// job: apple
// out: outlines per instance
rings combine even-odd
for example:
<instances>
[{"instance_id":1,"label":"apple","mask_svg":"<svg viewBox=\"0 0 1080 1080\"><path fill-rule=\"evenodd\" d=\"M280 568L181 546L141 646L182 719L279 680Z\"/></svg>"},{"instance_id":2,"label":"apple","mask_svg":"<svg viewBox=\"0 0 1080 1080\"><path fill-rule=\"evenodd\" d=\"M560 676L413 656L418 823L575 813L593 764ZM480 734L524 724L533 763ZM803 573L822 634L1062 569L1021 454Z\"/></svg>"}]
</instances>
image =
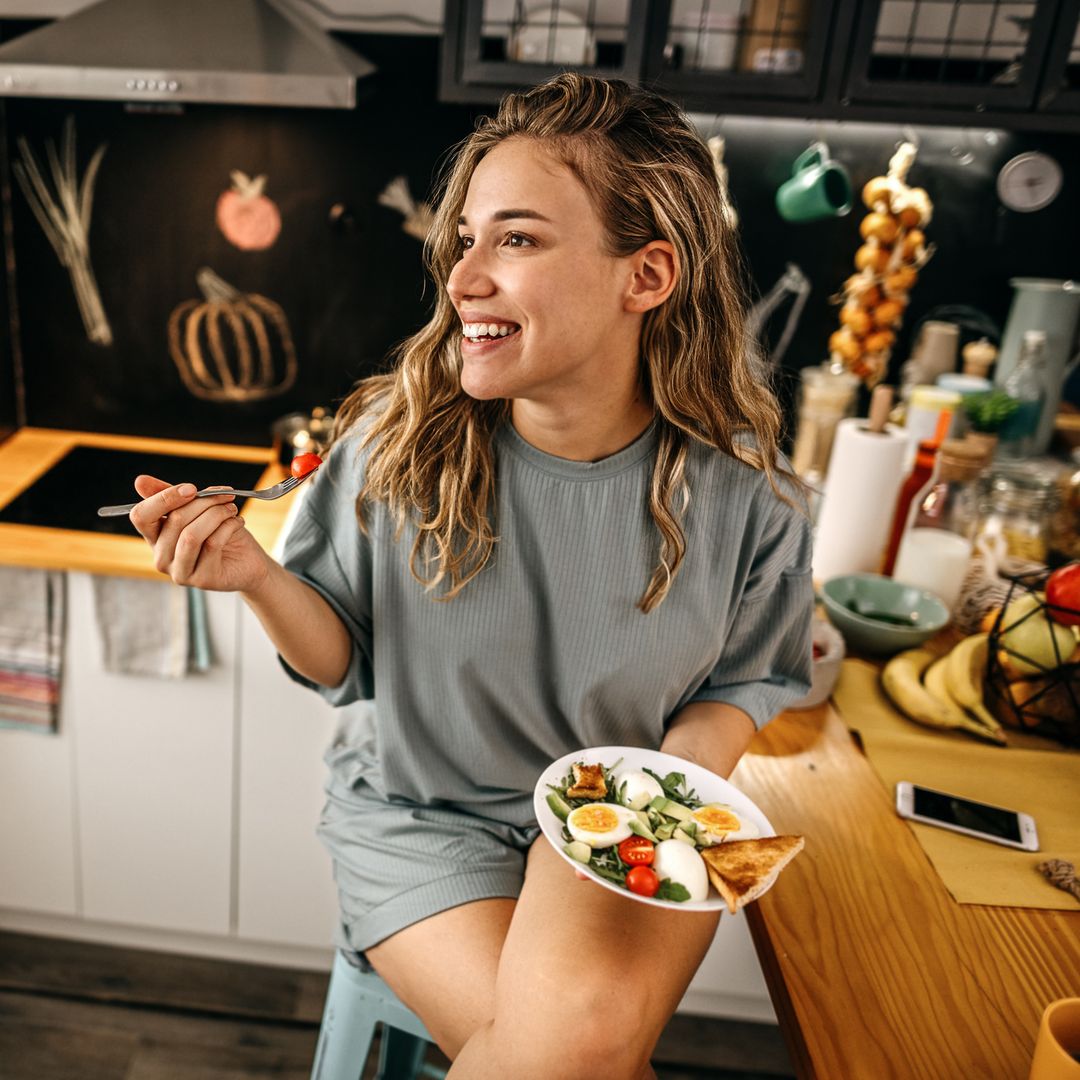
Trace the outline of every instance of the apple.
<instances>
[{"instance_id":1,"label":"apple","mask_svg":"<svg viewBox=\"0 0 1080 1080\"><path fill-rule=\"evenodd\" d=\"M1027 594L1009 604L1002 619L1003 632L999 635L999 644L1009 650L1010 665L1023 674L1031 675L1054 669L1073 653L1076 643L1073 632L1070 628L1048 619L1042 611L1039 597Z\"/></svg>"},{"instance_id":2,"label":"apple","mask_svg":"<svg viewBox=\"0 0 1080 1080\"><path fill-rule=\"evenodd\" d=\"M1058 624L1075 626L1080 625L1080 562L1074 562L1058 568L1049 577L1046 584L1046 598L1049 616Z\"/></svg>"}]
</instances>

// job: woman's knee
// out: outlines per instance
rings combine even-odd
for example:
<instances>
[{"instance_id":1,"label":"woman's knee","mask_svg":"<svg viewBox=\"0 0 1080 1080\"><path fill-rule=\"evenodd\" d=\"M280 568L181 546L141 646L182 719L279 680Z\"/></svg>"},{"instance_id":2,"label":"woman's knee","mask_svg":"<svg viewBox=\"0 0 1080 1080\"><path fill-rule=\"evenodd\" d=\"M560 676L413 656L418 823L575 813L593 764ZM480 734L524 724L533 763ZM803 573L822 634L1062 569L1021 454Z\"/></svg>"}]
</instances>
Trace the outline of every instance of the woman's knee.
<instances>
[{"instance_id":1,"label":"woman's knee","mask_svg":"<svg viewBox=\"0 0 1080 1080\"><path fill-rule=\"evenodd\" d=\"M496 1006L495 1018L488 1032L494 1052L507 1057L508 1075L558 1078L562 1080L636 1080L647 1073L650 1057L667 1017L653 1017L646 997L617 986L569 987L556 1001L544 1005L525 1001Z\"/></svg>"}]
</instances>

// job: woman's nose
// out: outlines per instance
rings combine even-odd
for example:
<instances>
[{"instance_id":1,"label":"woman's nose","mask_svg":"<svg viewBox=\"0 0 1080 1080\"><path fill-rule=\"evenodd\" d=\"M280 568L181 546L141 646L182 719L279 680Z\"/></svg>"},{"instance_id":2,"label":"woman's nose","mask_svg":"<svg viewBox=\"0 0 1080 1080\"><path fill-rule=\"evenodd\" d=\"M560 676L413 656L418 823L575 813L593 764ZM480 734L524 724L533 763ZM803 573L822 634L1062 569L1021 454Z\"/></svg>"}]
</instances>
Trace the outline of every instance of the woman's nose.
<instances>
[{"instance_id":1,"label":"woman's nose","mask_svg":"<svg viewBox=\"0 0 1080 1080\"><path fill-rule=\"evenodd\" d=\"M447 289L452 301L458 303L470 297L490 296L494 289L492 279L483 266L483 261L474 249L467 249L451 271L447 283Z\"/></svg>"}]
</instances>

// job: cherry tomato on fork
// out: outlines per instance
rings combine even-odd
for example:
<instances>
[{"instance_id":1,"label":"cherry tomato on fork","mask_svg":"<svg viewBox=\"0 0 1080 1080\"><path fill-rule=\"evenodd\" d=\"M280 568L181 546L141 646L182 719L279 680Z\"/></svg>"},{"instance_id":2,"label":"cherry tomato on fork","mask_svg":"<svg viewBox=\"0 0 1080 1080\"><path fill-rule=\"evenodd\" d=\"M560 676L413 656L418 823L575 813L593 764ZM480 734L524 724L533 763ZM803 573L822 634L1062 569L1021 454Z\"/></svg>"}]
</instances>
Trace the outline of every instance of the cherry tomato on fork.
<instances>
[{"instance_id":1,"label":"cherry tomato on fork","mask_svg":"<svg viewBox=\"0 0 1080 1080\"><path fill-rule=\"evenodd\" d=\"M623 862L632 866L641 865L650 866L654 859L654 845L649 839L635 835L627 838L618 844L618 854Z\"/></svg>"},{"instance_id":2,"label":"cherry tomato on fork","mask_svg":"<svg viewBox=\"0 0 1080 1080\"><path fill-rule=\"evenodd\" d=\"M290 468L291 474L295 477L299 478L304 476L311 472L322 464L322 460L319 455L312 453L302 453L293 458Z\"/></svg>"},{"instance_id":3,"label":"cherry tomato on fork","mask_svg":"<svg viewBox=\"0 0 1080 1080\"><path fill-rule=\"evenodd\" d=\"M642 896L651 897L659 890L659 879L656 873L650 867L639 865L632 868L626 875L626 886L629 891Z\"/></svg>"}]
</instances>

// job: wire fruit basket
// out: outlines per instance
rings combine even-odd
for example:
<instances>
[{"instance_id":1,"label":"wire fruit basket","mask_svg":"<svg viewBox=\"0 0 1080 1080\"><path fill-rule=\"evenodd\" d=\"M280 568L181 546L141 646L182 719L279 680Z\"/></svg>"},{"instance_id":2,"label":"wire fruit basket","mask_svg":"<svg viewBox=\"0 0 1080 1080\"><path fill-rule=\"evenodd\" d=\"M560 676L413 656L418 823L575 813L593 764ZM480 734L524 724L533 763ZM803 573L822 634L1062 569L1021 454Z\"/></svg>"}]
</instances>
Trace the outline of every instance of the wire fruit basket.
<instances>
[{"instance_id":1,"label":"wire fruit basket","mask_svg":"<svg viewBox=\"0 0 1080 1080\"><path fill-rule=\"evenodd\" d=\"M1044 589L1051 570L1041 569L1012 576L1007 594L990 630L987 669L987 702L1003 725L1050 737L1068 746L1080 746L1080 648L1072 631L1051 619L1050 606L1046 603ZM1038 645L1041 656L1029 655L1019 647L1023 640ZM1080 611L1058 606L1055 611L1080 618ZM1051 623L1045 630L1045 641L1042 637L1043 622ZM1018 632L1031 620L1024 633Z\"/></svg>"}]
</instances>

